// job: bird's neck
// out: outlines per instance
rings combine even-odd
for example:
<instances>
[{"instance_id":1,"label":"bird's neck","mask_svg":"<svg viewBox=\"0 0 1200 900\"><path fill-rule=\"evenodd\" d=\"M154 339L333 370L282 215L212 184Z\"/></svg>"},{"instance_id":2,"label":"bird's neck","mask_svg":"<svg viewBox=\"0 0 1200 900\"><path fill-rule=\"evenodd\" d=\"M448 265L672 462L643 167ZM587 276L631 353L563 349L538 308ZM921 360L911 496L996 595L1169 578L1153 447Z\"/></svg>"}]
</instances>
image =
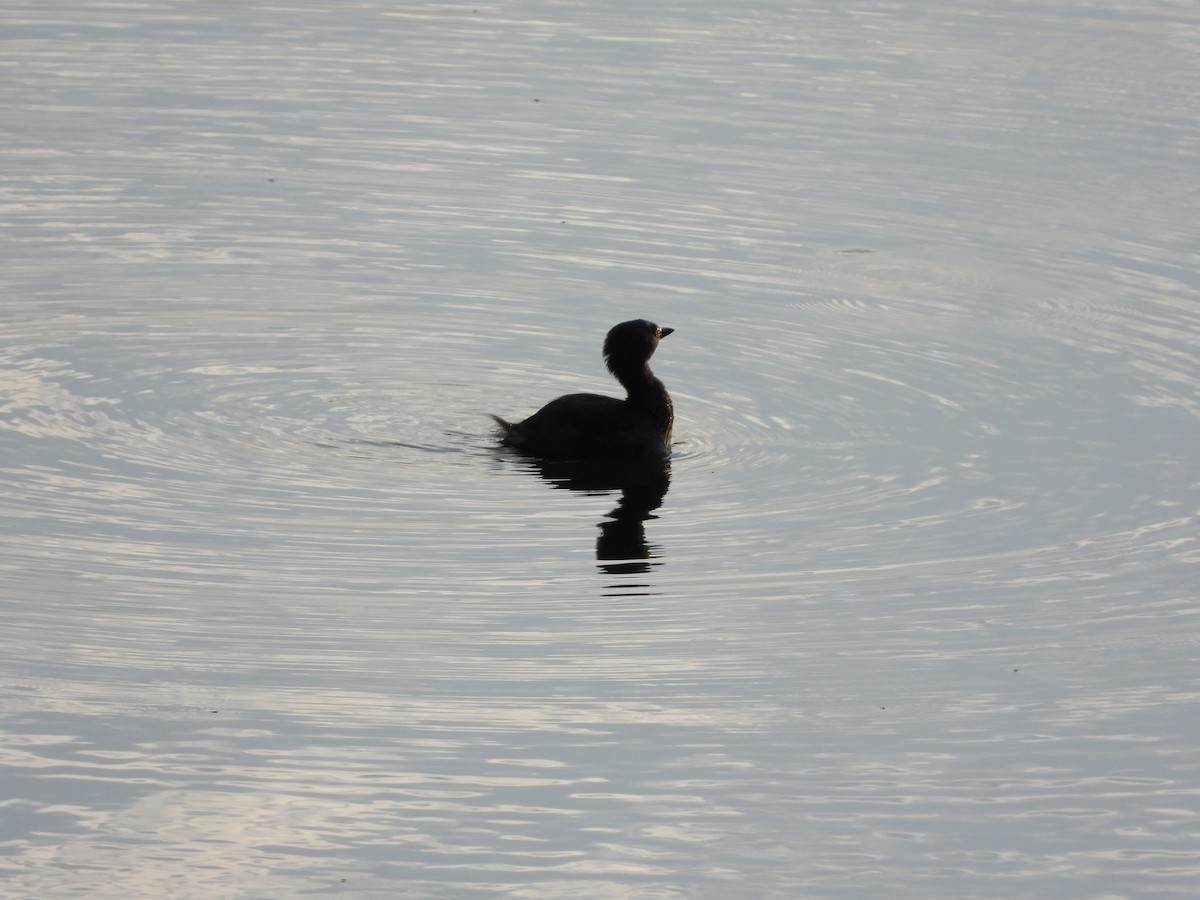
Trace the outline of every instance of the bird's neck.
<instances>
[{"instance_id":1,"label":"bird's neck","mask_svg":"<svg viewBox=\"0 0 1200 900\"><path fill-rule=\"evenodd\" d=\"M636 367L613 371L614 375L627 392L629 402L633 405L652 408L657 407L670 408L670 398L663 384L651 371L647 363Z\"/></svg>"}]
</instances>

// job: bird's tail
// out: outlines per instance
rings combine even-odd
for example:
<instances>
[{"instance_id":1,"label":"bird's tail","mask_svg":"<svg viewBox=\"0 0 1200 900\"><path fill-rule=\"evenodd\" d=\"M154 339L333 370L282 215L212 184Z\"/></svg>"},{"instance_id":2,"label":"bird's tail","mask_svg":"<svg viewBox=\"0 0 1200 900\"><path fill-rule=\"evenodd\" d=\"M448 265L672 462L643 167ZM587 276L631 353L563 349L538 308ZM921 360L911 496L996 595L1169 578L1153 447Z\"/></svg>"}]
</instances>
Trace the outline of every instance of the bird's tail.
<instances>
[{"instance_id":1,"label":"bird's tail","mask_svg":"<svg viewBox=\"0 0 1200 900\"><path fill-rule=\"evenodd\" d=\"M512 430L513 424L496 415L492 414L490 416L502 430L506 436Z\"/></svg>"}]
</instances>

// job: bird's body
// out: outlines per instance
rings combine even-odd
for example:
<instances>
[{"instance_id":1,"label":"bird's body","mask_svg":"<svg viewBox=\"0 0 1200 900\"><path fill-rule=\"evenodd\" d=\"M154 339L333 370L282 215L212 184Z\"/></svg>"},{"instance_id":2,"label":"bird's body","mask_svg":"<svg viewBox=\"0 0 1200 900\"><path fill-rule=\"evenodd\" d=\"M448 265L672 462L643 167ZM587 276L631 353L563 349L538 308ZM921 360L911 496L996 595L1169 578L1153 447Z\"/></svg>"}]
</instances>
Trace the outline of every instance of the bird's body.
<instances>
[{"instance_id":1,"label":"bird's body","mask_svg":"<svg viewBox=\"0 0 1200 900\"><path fill-rule=\"evenodd\" d=\"M588 393L569 394L553 400L524 421L513 424L493 415L502 430L501 444L532 455L547 458L612 459L663 459L670 455L673 414L671 398L662 383L650 370L648 362L661 339L674 331L644 320L633 320L616 326L609 331L603 346L608 369L627 391L627 397L623 399Z\"/></svg>"}]
</instances>

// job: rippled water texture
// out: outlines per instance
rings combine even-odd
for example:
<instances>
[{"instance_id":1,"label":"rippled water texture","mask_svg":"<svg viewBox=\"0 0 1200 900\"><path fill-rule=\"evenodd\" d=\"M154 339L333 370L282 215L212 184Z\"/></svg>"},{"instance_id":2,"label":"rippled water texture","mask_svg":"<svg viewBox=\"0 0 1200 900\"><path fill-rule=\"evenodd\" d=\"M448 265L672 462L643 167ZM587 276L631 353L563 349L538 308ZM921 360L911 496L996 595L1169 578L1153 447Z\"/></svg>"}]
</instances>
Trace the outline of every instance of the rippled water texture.
<instances>
[{"instance_id":1,"label":"rippled water texture","mask_svg":"<svg viewBox=\"0 0 1200 900\"><path fill-rule=\"evenodd\" d=\"M90 896L947 897L1191 896L1200 880L1200 610L1197 602L1200 415L1200 15L1191 3L698 4L71 3L9 1L0 15L0 529L0 893L16 897ZM598 354L607 327L636 316L676 328L653 361L675 398L677 447L667 470L602 472L538 464L495 448L488 413L519 419L560 392L614 390Z\"/></svg>"}]
</instances>

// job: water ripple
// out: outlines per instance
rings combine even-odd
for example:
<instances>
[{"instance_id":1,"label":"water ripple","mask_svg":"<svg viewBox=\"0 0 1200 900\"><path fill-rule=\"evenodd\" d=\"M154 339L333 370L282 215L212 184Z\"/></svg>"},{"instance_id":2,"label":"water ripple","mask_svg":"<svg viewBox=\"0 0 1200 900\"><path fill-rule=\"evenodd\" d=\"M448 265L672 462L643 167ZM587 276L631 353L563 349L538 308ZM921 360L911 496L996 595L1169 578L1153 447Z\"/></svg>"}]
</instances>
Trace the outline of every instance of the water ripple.
<instances>
[{"instance_id":1,"label":"water ripple","mask_svg":"<svg viewBox=\"0 0 1200 900\"><path fill-rule=\"evenodd\" d=\"M371 895L721 896L746 883L768 896L1185 891L1195 884L1195 581L1200 446L1194 15L1177 9L812 7L770 3L735 16L683 6L631 17L611 4L408 9L376 4L157 10L110 3L83 16L13 0L3 156L0 381L2 635L7 882L20 895L137 895L343 892ZM488 413L517 417L568 391L616 392L598 353L606 329L638 315L676 328L653 362L677 403L676 445L669 466L636 470L548 465L497 448Z\"/></svg>"}]
</instances>

